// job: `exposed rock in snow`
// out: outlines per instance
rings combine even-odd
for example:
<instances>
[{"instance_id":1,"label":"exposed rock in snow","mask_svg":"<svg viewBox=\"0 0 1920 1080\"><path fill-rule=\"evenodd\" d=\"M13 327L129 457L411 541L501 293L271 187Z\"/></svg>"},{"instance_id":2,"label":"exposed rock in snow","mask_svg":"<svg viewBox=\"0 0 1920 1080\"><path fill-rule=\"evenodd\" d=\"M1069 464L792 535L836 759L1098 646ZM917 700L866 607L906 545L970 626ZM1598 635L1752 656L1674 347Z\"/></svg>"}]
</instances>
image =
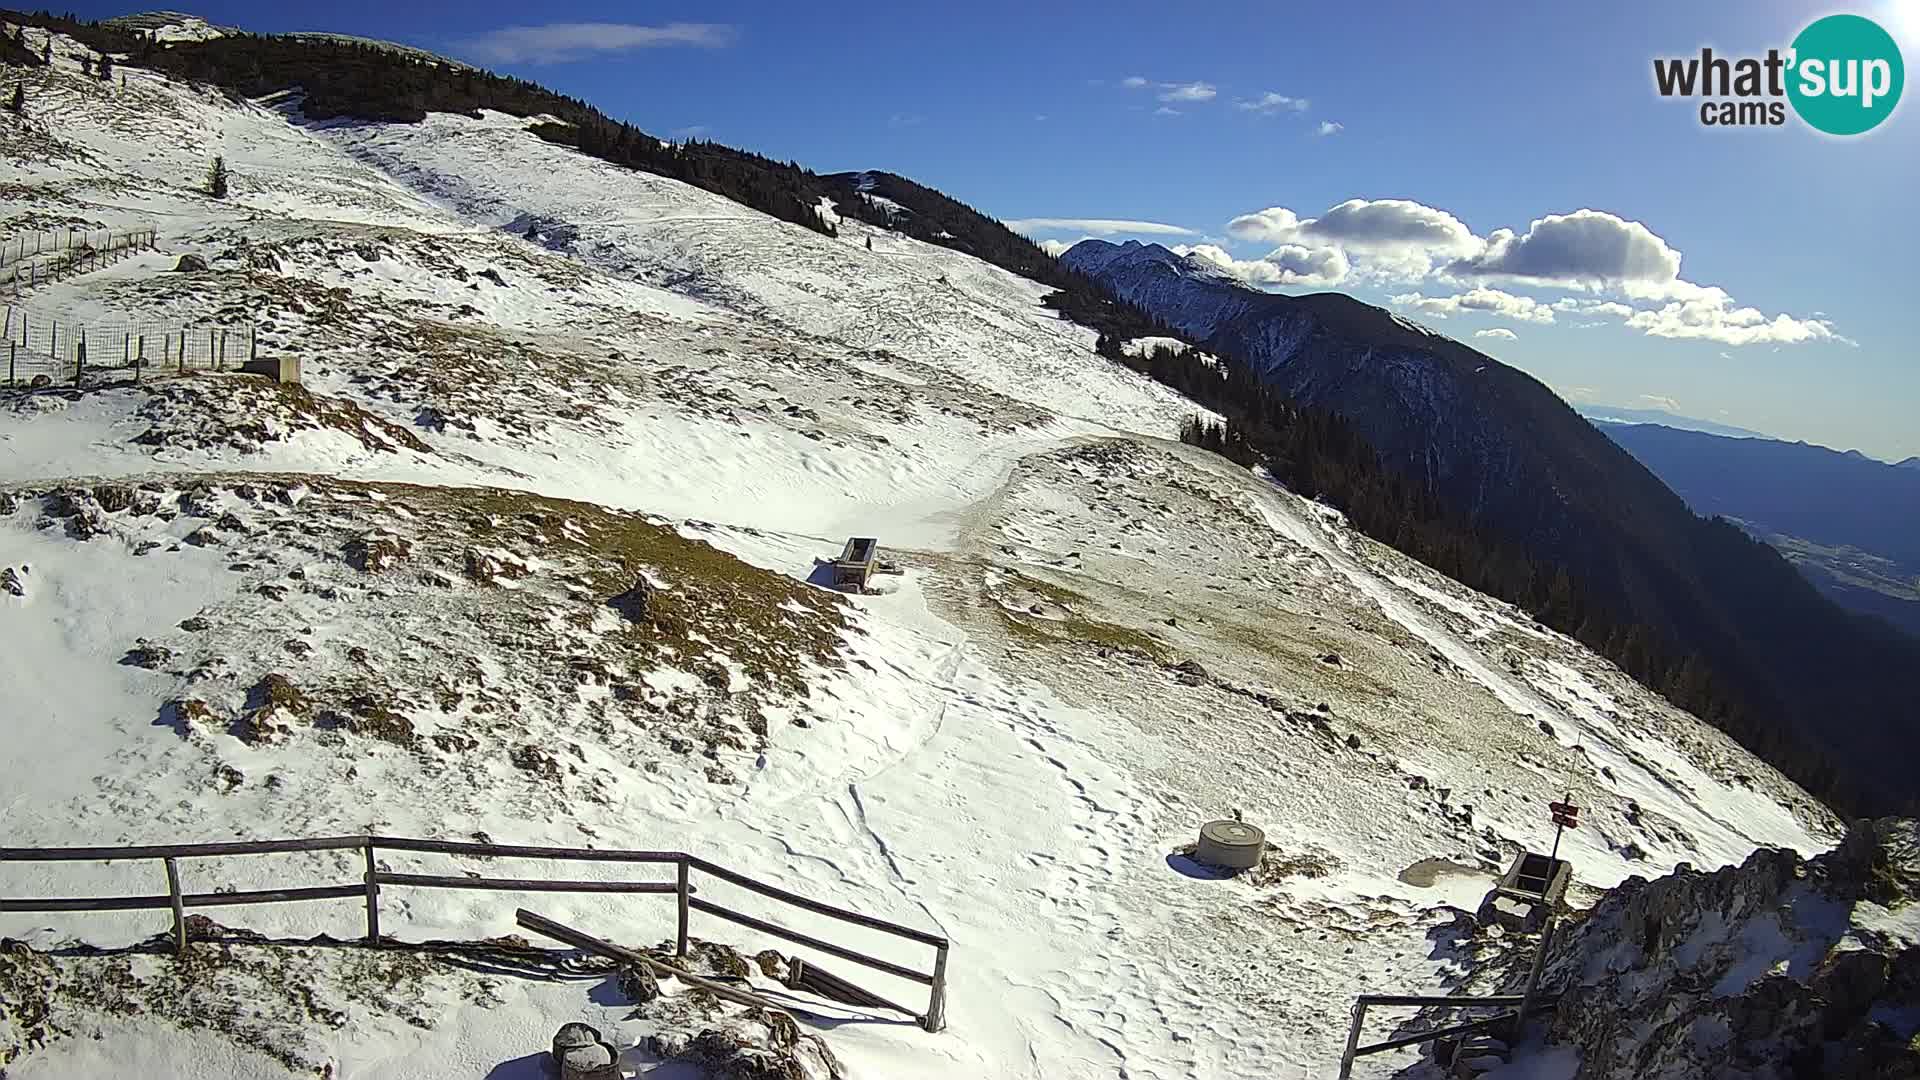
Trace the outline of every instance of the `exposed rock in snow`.
<instances>
[{"instance_id":1,"label":"exposed rock in snow","mask_svg":"<svg viewBox=\"0 0 1920 1080\"><path fill-rule=\"evenodd\" d=\"M1841 1080L1898 1080L1920 1076L1920 827L1908 820L1857 821L1837 850L1808 860L1783 850L1762 849L1740 865L1709 872L1686 869L1650 882L1632 878L1614 890L1562 940L1549 966L1545 982L1567 988L1551 1020L1551 1039L1579 1051L1578 1080L1635 1080L1642 1077L1826 1077Z\"/></svg>"}]
</instances>

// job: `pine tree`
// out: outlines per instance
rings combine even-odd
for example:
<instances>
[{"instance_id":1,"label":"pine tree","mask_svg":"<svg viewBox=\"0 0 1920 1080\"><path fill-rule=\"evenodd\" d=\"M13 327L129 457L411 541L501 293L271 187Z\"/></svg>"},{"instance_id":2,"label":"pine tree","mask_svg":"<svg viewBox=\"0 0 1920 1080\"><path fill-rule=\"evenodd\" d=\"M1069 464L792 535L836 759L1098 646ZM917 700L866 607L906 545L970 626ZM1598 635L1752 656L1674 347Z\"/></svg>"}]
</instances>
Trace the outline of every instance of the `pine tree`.
<instances>
[{"instance_id":1,"label":"pine tree","mask_svg":"<svg viewBox=\"0 0 1920 1080\"><path fill-rule=\"evenodd\" d=\"M93 75L94 63L92 55L83 55L81 59L83 73L89 76Z\"/></svg>"},{"instance_id":2,"label":"pine tree","mask_svg":"<svg viewBox=\"0 0 1920 1080\"><path fill-rule=\"evenodd\" d=\"M16 115L24 115L24 83L16 83L8 105L9 110Z\"/></svg>"},{"instance_id":3,"label":"pine tree","mask_svg":"<svg viewBox=\"0 0 1920 1080\"><path fill-rule=\"evenodd\" d=\"M228 195L229 174L223 157L217 155L213 162L208 175L207 189L210 196L217 199L223 199Z\"/></svg>"},{"instance_id":4,"label":"pine tree","mask_svg":"<svg viewBox=\"0 0 1920 1080\"><path fill-rule=\"evenodd\" d=\"M101 53L95 70L98 78L102 81L111 81L113 76L113 63L109 54Z\"/></svg>"}]
</instances>

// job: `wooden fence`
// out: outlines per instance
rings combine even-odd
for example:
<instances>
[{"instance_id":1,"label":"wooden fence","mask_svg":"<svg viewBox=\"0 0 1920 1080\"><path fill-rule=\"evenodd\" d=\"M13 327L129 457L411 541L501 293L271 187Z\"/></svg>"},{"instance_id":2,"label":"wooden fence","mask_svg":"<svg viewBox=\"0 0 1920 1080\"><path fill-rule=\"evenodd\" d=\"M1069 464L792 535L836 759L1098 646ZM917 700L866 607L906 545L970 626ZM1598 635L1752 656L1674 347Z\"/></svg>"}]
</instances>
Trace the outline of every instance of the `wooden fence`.
<instances>
[{"instance_id":1,"label":"wooden fence","mask_svg":"<svg viewBox=\"0 0 1920 1080\"><path fill-rule=\"evenodd\" d=\"M84 323L38 315L23 307L8 306L0 317L0 349L4 354L6 385L29 383L42 374L52 383L77 382L83 374L113 372L136 381L149 375L182 373L197 370L229 370L257 357L257 336L254 324L114 322L97 320Z\"/></svg>"},{"instance_id":2,"label":"wooden fence","mask_svg":"<svg viewBox=\"0 0 1920 1080\"><path fill-rule=\"evenodd\" d=\"M100 269L124 258L136 251L153 249L157 241L157 233L152 227L130 230L54 230L0 239L0 287L11 285L16 295L22 289L76 274Z\"/></svg>"},{"instance_id":3,"label":"wooden fence","mask_svg":"<svg viewBox=\"0 0 1920 1080\"><path fill-rule=\"evenodd\" d=\"M356 835L323 838L113 847L0 848L0 863L34 862L156 860L162 864L167 892L139 896L0 898L0 912L74 912L170 910L175 950L184 953L187 942L185 909L356 898L365 903L366 943L380 946L380 894L384 887L540 892L613 893L673 895L677 902L676 955L687 955L690 915L696 911L930 988L928 1009L915 1018L930 1033L944 1029L949 941L944 937L818 901L765 883L684 852L583 849ZM184 892L177 863L184 859L313 851L357 851L363 853L365 870L357 883L324 886L240 891ZM478 857L673 865L674 881L619 881L493 878L405 873L378 869L376 853L385 850ZM922 972L757 918L696 895L696 872L783 904L935 949L932 972ZM773 1002L737 990L754 1004L777 1009ZM639 954L610 945L626 959Z\"/></svg>"}]
</instances>

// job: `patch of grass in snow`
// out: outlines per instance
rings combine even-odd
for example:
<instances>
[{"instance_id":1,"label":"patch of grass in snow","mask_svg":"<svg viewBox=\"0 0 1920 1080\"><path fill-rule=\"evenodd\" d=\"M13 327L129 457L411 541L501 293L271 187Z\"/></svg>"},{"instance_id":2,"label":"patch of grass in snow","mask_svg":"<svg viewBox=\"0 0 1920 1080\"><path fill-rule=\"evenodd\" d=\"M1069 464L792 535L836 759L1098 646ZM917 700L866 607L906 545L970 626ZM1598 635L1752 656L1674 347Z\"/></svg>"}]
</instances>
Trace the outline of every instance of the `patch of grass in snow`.
<instances>
[{"instance_id":1,"label":"patch of grass in snow","mask_svg":"<svg viewBox=\"0 0 1920 1080\"><path fill-rule=\"evenodd\" d=\"M842 598L744 562L706 543L635 515L588 504L501 490L433 489L385 485L384 489L417 505L461 513L476 541L530 540L541 559L571 554L585 558L582 574L594 596L604 602L627 593L642 574L661 582L649 599L645 622L624 616L613 634L624 653L634 661L682 662L717 648L741 666L749 681L789 694L805 692L805 664L834 669L840 665L837 649L846 629Z\"/></svg>"},{"instance_id":2,"label":"patch of grass in snow","mask_svg":"<svg viewBox=\"0 0 1920 1080\"><path fill-rule=\"evenodd\" d=\"M1137 653L1162 661L1172 655L1167 646L1143 631L1093 618L1083 612L1095 605L1090 598L1067 587L1014 571L1001 570L999 582L990 573L987 589L1008 628L1020 639L1051 646L1066 643L1087 644Z\"/></svg>"}]
</instances>

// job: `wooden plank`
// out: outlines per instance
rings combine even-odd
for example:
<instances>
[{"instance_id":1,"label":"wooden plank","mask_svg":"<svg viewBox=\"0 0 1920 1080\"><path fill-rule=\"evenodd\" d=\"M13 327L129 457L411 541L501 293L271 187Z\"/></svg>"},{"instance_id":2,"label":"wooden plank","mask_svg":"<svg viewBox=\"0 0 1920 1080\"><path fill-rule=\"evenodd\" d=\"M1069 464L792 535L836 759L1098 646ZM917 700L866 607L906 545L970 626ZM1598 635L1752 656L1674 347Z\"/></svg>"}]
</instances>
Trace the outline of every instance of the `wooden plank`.
<instances>
[{"instance_id":1,"label":"wooden plank","mask_svg":"<svg viewBox=\"0 0 1920 1080\"><path fill-rule=\"evenodd\" d=\"M213 857L234 855L361 848L368 842L364 836L225 842L192 844L103 847L0 848L0 862L79 861L112 861L116 860Z\"/></svg>"},{"instance_id":2,"label":"wooden plank","mask_svg":"<svg viewBox=\"0 0 1920 1080\"><path fill-rule=\"evenodd\" d=\"M944 937L830 905L763 883L700 858L688 856L690 865L703 872L768 897L811 911L857 925L889 933L938 948L948 944L948 940Z\"/></svg>"},{"instance_id":3,"label":"wooden plank","mask_svg":"<svg viewBox=\"0 0 1920 1080\"><path fill-rule=\"evenodd\" d=\"M369 839L376 847L391 850L429 852L495 858L536 858L595 861L662 863L679 861L683 854L678 852L593 849L498 844L375 836Z\"/></svg>"},{"instance_id":4,"label":"wooden plank","mask_svg":"<svg viewBox=\"0 0 1920 1080\"><path fill-rule=\"evenodd\" d=\"M676 882L677 904L677 923L676 954L684 958L688 953L690 898L692 888L689 881L689 860L683 855L677 862L677 878Z\"/></svg>"},{"instance_id":5,"label":"wooden plank","mask_svg":"<svg viewBox=\"0 0 1920 1080\"><path fill-rule=\"evenodd\" d=\"M176 859L168 858L163 861L168 887L177 955L186 955L187 942L184 918L184 903Z\"/></svg>"},{"instance_id":6,"label":"wooden plank","mask_svg":"<svg viewBox=\"0 0 1920 1080\"><path fill-rule=\"evenodd\" d=\"M1511 1023L1516 1014L1510 1011L1489 1017L1358 1047L1351 1052L1356 1057L1385 1052L1457 1035L1479 1032Z\"/></svg>"},{"instance_id":7,"label":"wooden plank","mask_svg":"<svg viewBox=\"0 0 1920 1080\"><path fill-rule=\"evenodd\" d=\"M349 885L189 894L182 897L185 907L214 907L349 898L356 898L363 894L363 886L356 883Z\"/></svg>"},{"instance_id":8,"label":"wooden plank","mask_svg":"<svg viewBox=\"0 0 1920 1080\"><path fill-rule=\"evenodd\" d=\"M364 862L363 885L365 896L366 920L366 942L370 945L378 945L380 940L378 900L379 892L378 873L375 861L375 846L369 838L364 847Z\"/></svg>"},{"instance_id":9,"label":"wooden plank","mask_svg":"<svg viewBox=\"0 0 1920 1080\"><path fill-rule=\"evenodd\" d=\"M607 893L673 894L679 889L674 882L633 882L578 880L523 879L468 877L463 875L431 875L378 871L374 876L376 883L417 887L511 891L529 891Z\"/></svg>"},{"instance_id":10,"label":"wooden plank","mask_svg":"<svg viewBox=\"0 0 1920 1080\"><path fill-rule=\"evenodd\" d=\"M0 898L0 912L52 912L140 910L163 909L171 907L172 898L164 894L155 896L58 898L54 897L28 898Z\"/></svg>"},{"instance_id":11,"label":"wooden plank","mask_svg":"<svg viewBox=\"0 0 1920 1080\"><path fill-rule=\"evenodd\" d=\"M1448 1005L1464 1007L1483 1006L1518 1006L1523 1000L1522 995L1458 996L1412 995L1361 995L1356 1000L1369 1006L1429 1006Z\"/></svg>"},{"instance_id":12,"label":"wooden plank","mask_svg":"<svg viewBox=\"0 0 1920 1080\"><path fill-rule=\"evenodd\" d=\"M621 962L648 966L658 974L669 975L682 981L685 985L705 990L722 999L775 1012L787 1012L784 1008L766 998L696 976L645 954L607 942L524 909L516 911L517 924L521 927L587 951Z\"/></svg>"},{"instance_id":13,"label":"wooden plank","mask_svg":"<svg viewBox=\"0 0 1920 1080\"><path fill-rule=\"evenodd\" d=\"M693 909L711 914L761 932L774 936L911 981L930 986L934 984L934 977L909 968L873 958L852 950L749 916L744 915L704 900L692 898L689 903Z\"/></svg>"}]
</instances>

